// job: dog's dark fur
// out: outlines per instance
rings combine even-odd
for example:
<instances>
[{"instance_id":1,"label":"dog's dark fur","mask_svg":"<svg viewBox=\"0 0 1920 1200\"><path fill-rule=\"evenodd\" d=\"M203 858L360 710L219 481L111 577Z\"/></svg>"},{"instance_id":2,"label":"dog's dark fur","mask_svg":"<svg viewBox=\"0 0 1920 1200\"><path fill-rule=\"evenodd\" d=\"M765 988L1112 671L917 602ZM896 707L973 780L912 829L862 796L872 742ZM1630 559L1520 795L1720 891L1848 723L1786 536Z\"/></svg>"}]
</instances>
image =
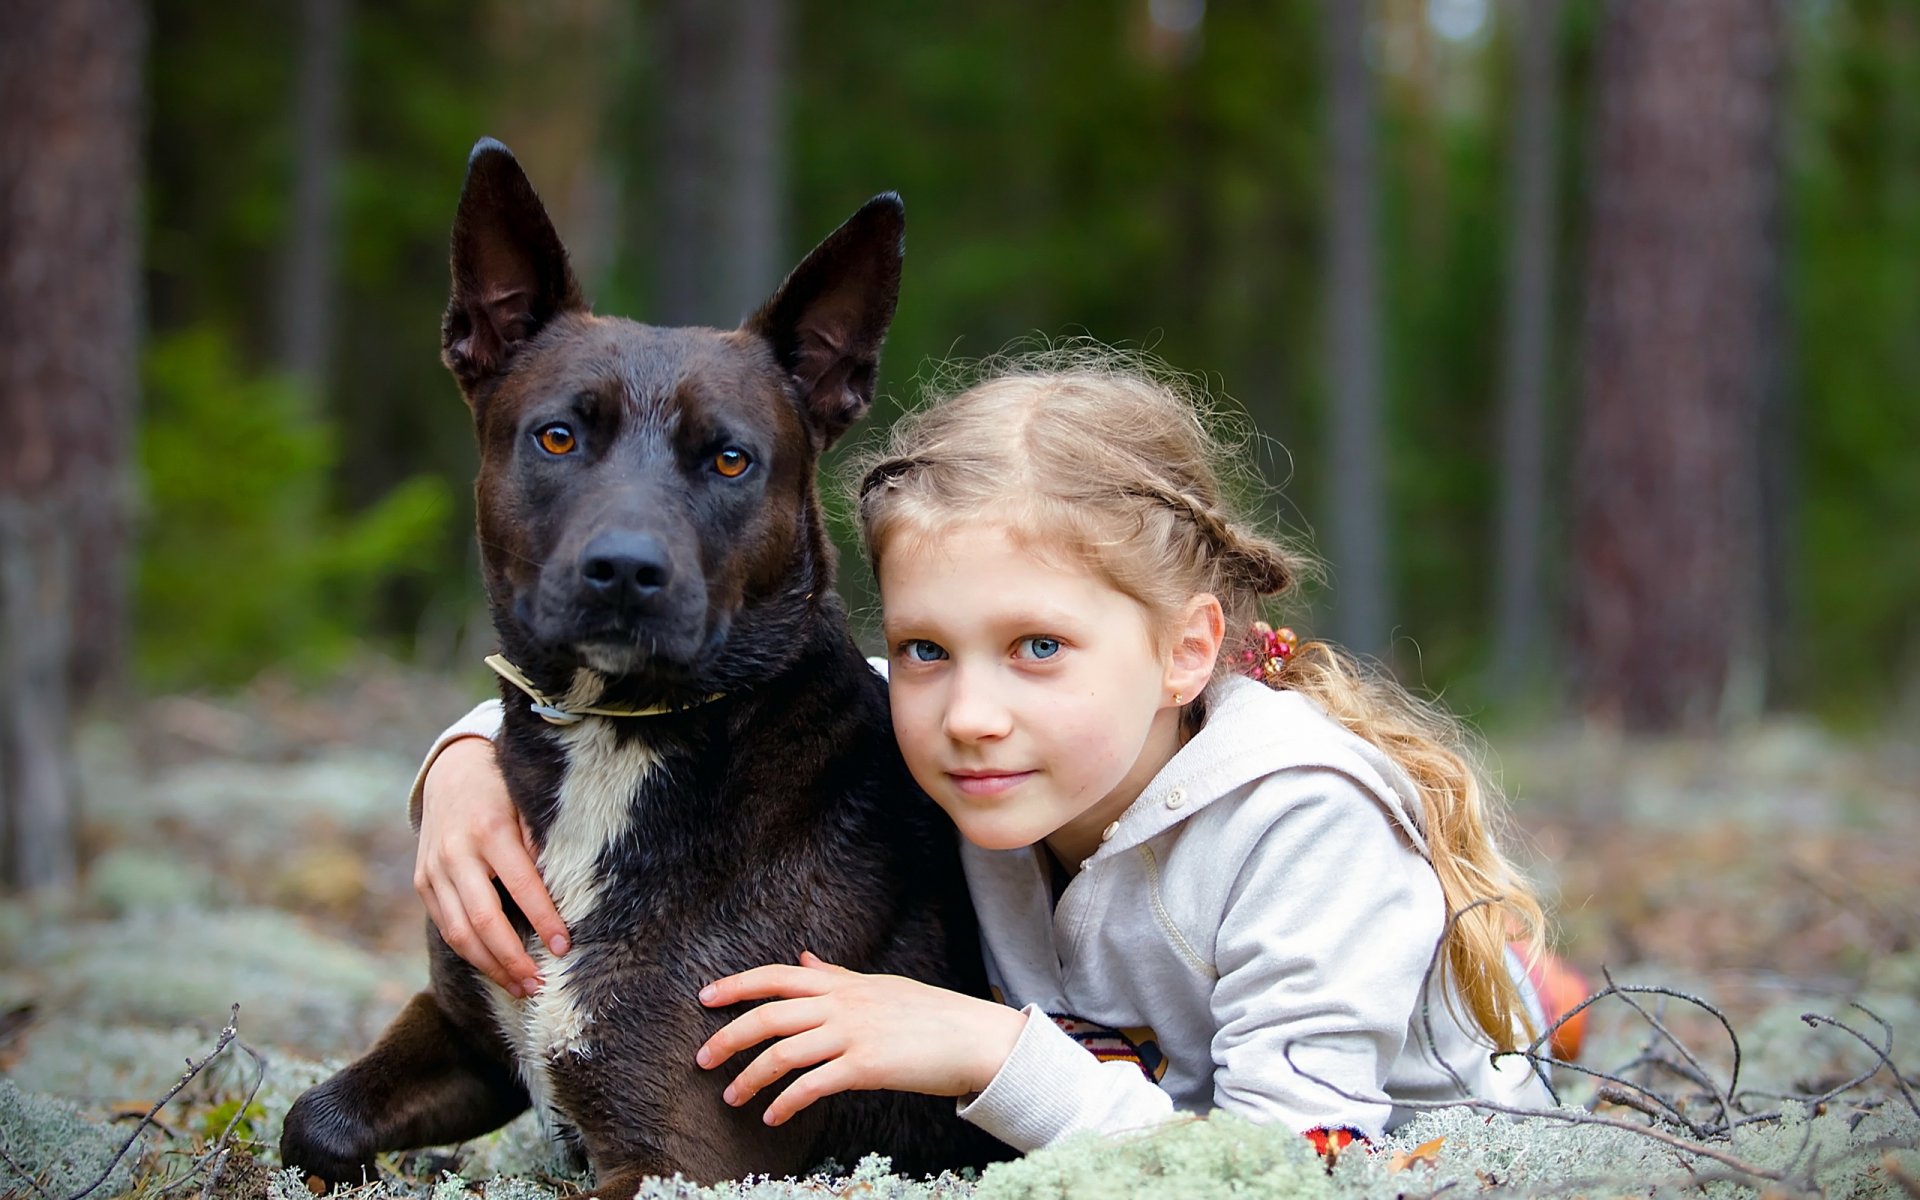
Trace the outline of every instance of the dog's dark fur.
<instances>
[{"instance_id":1,"label":"dog's dark fur","mask_svg":"<svg viewBox=\"0 0 1920 1200\"><path fill-rule=\"evenodd\" d=\"M858 653L830 584L833 560L813 482L818 455L869 407L880 345L896 305L904 216L897 196L877 197L823 242L740 329L661 328L589 314L543 206L506 147L482 140L471 157L452 238L452 294L443 329L443 355L472 409L481 454L477 501L485 580L503 653L550 697L606 706L673 705L668 714L549 724L510 686L497 752L514 802L528 823L574 948L556 961L533 945L549 981L539 997L516 1002L459 959L429 926L431 979L367 1055L299 1099L283 1127L282 1160L329 1181L359 1181L377 1151L470 1139L541 1101L584 1150L604 1194L630 1194L639 1175L677 1172L704 1182L886 1152L900 1171L982 1162L998 1145L956 1120L952 1100L879 1092L836 1095L772 1130L759 1117L777 1087L738 1111L719 1097L738 1064L707 1073L694 1065L695 1048L741 1010L707 1011L695 999L705 982L767 962L792 962L803 947L856 970L896 973L983 994L978 945L950 825L911 782L890 735L884 686ZM563 424L574 444L558 454L539 435Z\"/></svg>"}]
</instances>

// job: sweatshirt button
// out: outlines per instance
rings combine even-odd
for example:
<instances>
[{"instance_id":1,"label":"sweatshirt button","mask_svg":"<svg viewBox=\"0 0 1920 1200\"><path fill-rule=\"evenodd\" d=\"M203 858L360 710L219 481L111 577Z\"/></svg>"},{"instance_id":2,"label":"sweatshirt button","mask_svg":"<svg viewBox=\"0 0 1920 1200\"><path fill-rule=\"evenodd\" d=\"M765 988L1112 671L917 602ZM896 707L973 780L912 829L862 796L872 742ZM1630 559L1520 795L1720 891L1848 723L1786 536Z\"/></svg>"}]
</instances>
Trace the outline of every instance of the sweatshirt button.
<instances>
[{"instance_id":1,"label":"sweatshirt button","mask_svg":"<svg viewBox=\"0 0 1920 1200\"><path fill-rule=\"evenodd\" d=\"M1186 794L1182 788L1174 788L1168 794L1165 801L1166 806L1170 809L1177 809L1183 806L1186 800Z\"/></svg>"},{"instance_id":2,"label":"sweatshirt button","mask_svg":"<svg viewBox=\"0 0 1920 1200\"><path fill-rule=\"evenodd\" d=\"M1103 842L1110 840L1118 830L1120 822L1116 821L1107 826L1101 833L1100 840Z\"/></svg>"}]
</instances>

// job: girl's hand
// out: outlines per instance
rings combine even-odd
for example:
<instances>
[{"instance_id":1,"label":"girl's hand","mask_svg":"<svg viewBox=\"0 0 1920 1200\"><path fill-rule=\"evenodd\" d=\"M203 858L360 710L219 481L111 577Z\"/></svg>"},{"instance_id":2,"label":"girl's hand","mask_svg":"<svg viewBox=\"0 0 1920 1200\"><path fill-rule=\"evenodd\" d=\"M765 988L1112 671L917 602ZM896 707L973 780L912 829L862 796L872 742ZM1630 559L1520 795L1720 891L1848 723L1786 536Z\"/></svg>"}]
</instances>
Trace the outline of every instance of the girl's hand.
<instances>
[{"instance_id":1,"label":"girl's hand","mask_svg":"<svg viewBox=\"0 0 1920 1200\"><path fill-rule=\"evenodd\" d=\"M447 745L432 763L423 785L421 823L413 884L442 937L460 956L513 995L523 998L537 992L543 980L505 914L492 882L497 876L553 954L564 954L568 948L567 931L548 894L535 863L529 835L507 793L490 740L466 736Z\"/></svg>"},{"instance_id":2,"label":"girl's hand","mask_svg":"<svg viewBox=\"0 0 1920 1200\"><path fill-rule=\"evenodd\" d=\"M767 965L722 979L701 990L700 1001L711 1008L757 999L774 999L733 1020L700 1047L695 1060L704 1068L715 1068L738 1052L770 1039L778 1039L744 1068L723 1094L727 1102L737 1107L790 1071L812 1067L779 1094L765 1112L765 1123L778 1126L818 1099L843 1091L885 1089L954 1097L984 1090L1010 1054L1027 1018L1021 1011L896 976L860 974L828 963L805 951L798 966Z\"/></svg>"}]
</instances>

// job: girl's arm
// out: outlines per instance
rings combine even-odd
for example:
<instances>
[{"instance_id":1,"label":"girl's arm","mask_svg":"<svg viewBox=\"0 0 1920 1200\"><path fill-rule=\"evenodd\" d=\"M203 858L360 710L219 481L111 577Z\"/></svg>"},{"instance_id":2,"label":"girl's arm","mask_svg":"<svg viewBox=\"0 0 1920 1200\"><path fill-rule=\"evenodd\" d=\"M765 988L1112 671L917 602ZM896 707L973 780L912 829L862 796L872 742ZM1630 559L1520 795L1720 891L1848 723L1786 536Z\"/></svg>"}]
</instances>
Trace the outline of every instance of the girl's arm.
<instances>
[{"instance_id":1,"label":"girl's arm","mask_svg":"<svg viewBox=\"0 0 1920 1200\"><path fill-rule=\"evenodd\" d=\"M825 962L804 951L797 966L767 965L718 980L700 991L700 1002L713 1008L755 1000L770 1000L729 1023L700 1048L695 1059L704 1069L718 1067L739 1051L778 1038L743 1068L723 1093L727 1102L738 1107L789 1072L806 1069L774 1098L762 1117L768 1125L779 1125L816 1100L842 1091L883 1089L959 1097L983 1089L1005 1061L1028 1018L1022 1013L988 1000L967 996L898 976L861 974Z\"/></svg>"},{"instance_id":2,"label":"girl's arm","mask_svg":"<svg viewBox=\"0 0 1920 1200\"><path fill-rule=\"evenodd\" d=\"M1037 1007L1030 1004L1021 1037L988 1086L959 1106L959 1115L1025 1154L1068 1135L1089 1130L1108 1133L1144 1128L1164 1122L1176 1114L1172 1098L1130 1061L1101 1061Z\"/></svg>"},{"instance_id":3,"label":"girl's arm","mask_svg":"<svg viewBox=\"0 0 1920 1200\"><path fill-rule=\"evenodd\" d=\"M500 727L500 702L488 700L437 738L418 775L410 797L410 812L420 831L413 884L441 936L459 955L513 995L523 997L537 992L543 980L505 914L492 881L498 878L553 953L564 954L568 948L566 928L544 887L523 827L507 793L490 741Z\"/></svg>"},{"instance_id":4,"label":"girl's arm","mask_svg":"<svg viewBox=\"0 0 1920 1200\"><path fill-rule=\"evenodd\" d=\"M841 1091L887 1089L961 1098L960 1114L1024 1153L1079 1128L1118 1130L1155 1124L1173 1114L1171 1099L1129 1063L1099 1061L1036 1007L1018 1010L898 977L854 973L803 953L798 967L768 965L717 981L700 992L701 1002L712 1007L770 999L717 1032L695 1055L698 1065L712 1070L743 1050L777 1038L738 1074L723 1096L737 1107L790 1072L805 1070L770 1103L763 1119L776 1126L816 1100Z\"/></svg>"}]
</instances>

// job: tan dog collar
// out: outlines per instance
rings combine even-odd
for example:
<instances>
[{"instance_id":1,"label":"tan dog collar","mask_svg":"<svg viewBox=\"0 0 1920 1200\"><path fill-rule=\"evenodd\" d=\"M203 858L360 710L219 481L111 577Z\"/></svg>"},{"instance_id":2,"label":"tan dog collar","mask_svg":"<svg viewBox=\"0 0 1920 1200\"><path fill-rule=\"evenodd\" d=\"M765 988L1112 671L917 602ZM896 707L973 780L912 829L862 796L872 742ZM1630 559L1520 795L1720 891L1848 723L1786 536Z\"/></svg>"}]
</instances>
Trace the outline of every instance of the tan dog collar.
<instances>
[{"instance_id":1,"label":"tan dog collar","mask_svg":"<svg viewBox=\"0 0 1920 1200\"><path fill-rule=\"evenodd\" d=\"M687 705L655 705L643 707L581 706L569 708L560 706L545 695L515 666L501 655L496 654L485 657L485 664L532 699L530 710L551 724L564 726L575 724L589 716L622 717L634 718L655 716L681 711L722 698L726 693L715 693Z\"/></svg>"}]
</instances>

